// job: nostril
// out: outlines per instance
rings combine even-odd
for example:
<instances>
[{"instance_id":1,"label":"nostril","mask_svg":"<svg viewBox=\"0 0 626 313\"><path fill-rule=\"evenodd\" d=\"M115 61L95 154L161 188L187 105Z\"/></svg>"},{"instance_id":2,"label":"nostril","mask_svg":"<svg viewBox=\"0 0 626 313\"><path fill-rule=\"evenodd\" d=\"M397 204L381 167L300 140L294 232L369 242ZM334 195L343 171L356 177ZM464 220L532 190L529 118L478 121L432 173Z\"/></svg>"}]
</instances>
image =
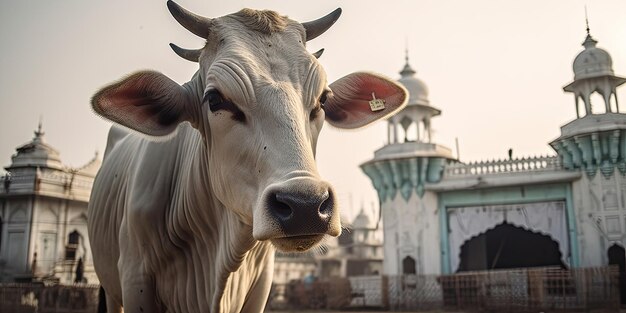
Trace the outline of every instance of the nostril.
<instances>
[{"instance_id":1,"label":"nostril","mask_svg":"<svg viewBox=\"0 0 626 313\"><path fill-rule=\"evenodd\" d=\"M325 194L326 199L324 200L323 201L319 207L319 213L322 215L329 215L332 213L334 204L333 199L329 192Z\"/></svg>"},{"instance_id":2,"label":"nostril","mask_svg":"<svg viewBox=\"0 0 626 313\"><path fill-rule=\"evenodd\" d=\"M293 212L292 208L287 204L284 202L279 200L277 194L274 194L270 197L269 202L269 206L270 208L278 218L282 220L286 220L290 218Z\"/></svg>"}]
</instances>

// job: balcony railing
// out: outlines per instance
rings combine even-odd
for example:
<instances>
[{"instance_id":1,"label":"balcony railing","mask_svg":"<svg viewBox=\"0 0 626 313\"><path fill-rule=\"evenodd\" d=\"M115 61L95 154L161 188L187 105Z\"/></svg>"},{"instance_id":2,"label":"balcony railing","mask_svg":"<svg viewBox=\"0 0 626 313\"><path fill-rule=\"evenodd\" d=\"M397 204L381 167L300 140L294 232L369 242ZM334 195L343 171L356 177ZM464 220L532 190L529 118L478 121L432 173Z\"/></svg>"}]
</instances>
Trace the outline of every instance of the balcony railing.
<instances>
[{"instance_id":1,"label":"balcony railing","mask_svg":"<svg viewBox=\"0 0 626 313\"><path fill-rule=\"evenodd\" d=\"M561 170L562 166L558 157L556 156L540 156L538 157L534 157L517 159L501 160L482 161L466 163L455 163L447 165L444 172L446 177L455 176L490 175L526 172L549 171Z\"/></svg>"}]
</instances>

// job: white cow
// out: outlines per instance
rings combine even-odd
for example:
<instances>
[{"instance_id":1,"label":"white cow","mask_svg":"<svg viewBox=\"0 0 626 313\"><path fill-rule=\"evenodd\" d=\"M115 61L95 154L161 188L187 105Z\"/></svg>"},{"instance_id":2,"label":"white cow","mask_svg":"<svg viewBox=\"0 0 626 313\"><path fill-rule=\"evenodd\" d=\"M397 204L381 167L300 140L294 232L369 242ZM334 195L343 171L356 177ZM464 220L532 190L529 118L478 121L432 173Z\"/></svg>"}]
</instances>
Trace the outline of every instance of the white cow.
<instances>
[{"instance_id":1,"label":"white cow","mask_svg":"<svg viewBox=\"0 0 626 313\"><path fill-rule=\"evenodd\" d=\"M316 142L324 120L339 128L356 128L393 113L406 103L406 90L384 77L367 73L354 73L328 85L324 71L316 59L321 53L309 54L304 43L326 31L339 17L340 9L318 20L301 24L271 11L243 10L227 16L211 19L198 16L168 1L170 12L186 29L208 40L204 48L194 51L171 46L181 57L199 62L199 70L188 83L181 86L162 74L151 71L138 72L100 90L92 99L93 109L100 115L133 131L114 126L110 132L103 164L95 181L89 207L89 232L96 271L104 288L109 312L156 312L262 312L270 289L275 248L284 251L304 251L315 245L326 235L337 236L342 232L334 189L320 178L314 161Z\"/></svg>"}]
</instances>

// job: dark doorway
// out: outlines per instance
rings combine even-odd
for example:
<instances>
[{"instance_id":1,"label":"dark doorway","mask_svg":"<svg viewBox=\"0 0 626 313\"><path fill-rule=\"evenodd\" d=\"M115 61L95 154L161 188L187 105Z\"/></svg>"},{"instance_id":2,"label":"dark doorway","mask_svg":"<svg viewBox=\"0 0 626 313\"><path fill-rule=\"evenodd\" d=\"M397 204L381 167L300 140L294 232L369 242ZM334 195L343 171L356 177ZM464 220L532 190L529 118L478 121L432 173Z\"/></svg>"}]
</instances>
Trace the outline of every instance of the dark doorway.
<instances>
[{"instance_id":1,"label":"dark doorway","mask_svg":"<svg viewBox=\"0 0 626 313\"><path fill-rule=\"evenodd\" d=\"M412 257L408 256L404 258L402 262L403 274L416 274L416 263L414 259Z\"/></svg>"},{"instance_id":2,"label":"dark doorway","mask_svg":"<svg viewBox=\"0 0 626 313\"><path fill-rule=\"evenodd\" d=\"M621 246L614 243L608 250L608 255L609 265L617 265L619 269L619 275L620 297L620 301L622 305L626 304L626 253L625 249Z\"/></svg>"},{"instance_id":3,"label":"dark doorway","mask_svg":"<svg viewBox=\"0 0 626 313\"><path fill-rule=\"evenodd\" d=\"M460 257L460 263L457 272L467 271L532 267L555 266L566 268L561 259L561 255L558 244L548 236L526 230L522 228L504 222L498 225L494 228L465 242L461 248Z\"/></svg>"},{"instance_id":4,"label":"dark doorway","mask_svg":"<svg viewBox=\"0 0 626 313\"><path fill-rule=\"evenodd\" d=\"M76 253L78 246L80 238L80 233L75 230L69 234L68 242L66 246L65 259L68 260L75 260L76 258Z\"/></svg>"}]
</instances>

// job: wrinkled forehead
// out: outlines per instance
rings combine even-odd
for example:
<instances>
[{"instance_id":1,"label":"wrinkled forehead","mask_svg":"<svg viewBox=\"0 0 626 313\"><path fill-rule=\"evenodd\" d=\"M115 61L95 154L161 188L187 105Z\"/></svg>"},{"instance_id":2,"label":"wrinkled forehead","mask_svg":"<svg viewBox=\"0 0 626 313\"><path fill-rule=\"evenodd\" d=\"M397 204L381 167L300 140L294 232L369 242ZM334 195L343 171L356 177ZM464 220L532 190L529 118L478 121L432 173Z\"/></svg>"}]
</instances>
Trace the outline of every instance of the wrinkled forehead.
<instances>
[{"instance_id":1,"label":"wrinkled forehead","mask_svg":"<svg viewBox=\"0 0 626 313\"><path fill-rule=\"evenodd\" d=\"M245 9L237 13L214 19L207 45L208 50L213 50L213 58L209 59L207 64L203 64L210 75L226 76L221 78L244 79L240 76L245 75L252 83L259 84L268 83L268 84L289 82L296 86L302 86L309 80L316 80L325 82L325 74L316 58L307 51L305 45L305 30L301 24L271 11L260 11Z\"/></svg>"}]
</instances>

